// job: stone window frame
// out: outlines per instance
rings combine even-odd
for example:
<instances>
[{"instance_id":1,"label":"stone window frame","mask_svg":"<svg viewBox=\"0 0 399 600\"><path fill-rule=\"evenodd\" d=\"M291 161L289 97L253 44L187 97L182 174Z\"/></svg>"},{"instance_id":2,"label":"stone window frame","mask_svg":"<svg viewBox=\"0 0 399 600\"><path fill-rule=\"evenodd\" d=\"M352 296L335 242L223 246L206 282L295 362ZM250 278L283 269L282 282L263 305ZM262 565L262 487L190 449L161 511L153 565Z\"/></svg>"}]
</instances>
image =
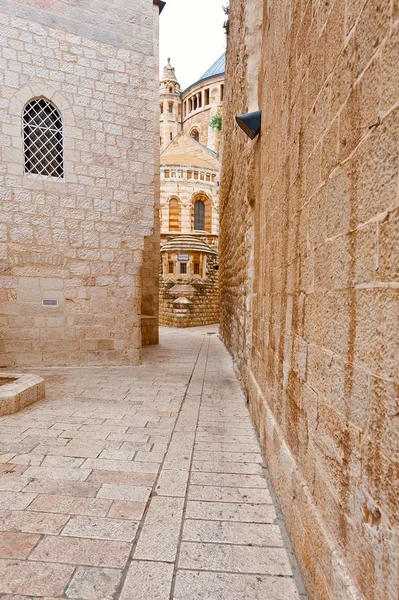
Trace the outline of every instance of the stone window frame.
<instances>
[{"instance_id":1,"label":"stone window frame","mask_svg":"<svg viewBox=\"0 0 399 600\"><path fill-rule=\"evenodd\" d=\"M70 183L78 183L78 177L75 173L73 156L71 148L73 148L76 140L81 140L83 136L81 129L77 126L71 105L65 96L58 90L43 82L31 82L21 87L9 100L9 112L11 123L19 128L19 136L12 136L12 145L20 150L20 159L15 167L17 174L21 176L22 181L29 181L29 188L42 189L50 185L65 186ZM63 179L52 178L50 177L25 174L24 169L23 119L23 112L26 104L33 99L44 97L57 107L62 116L63 124L64 156L64 175Z\"/></svg>"},{"instance_id":2,"label":"stone window frame","mask_svg":"<svg viewBox=\"0 0 399 600\"><path fill-rule=\"evenodd\" d=\"M196 231L205 231L212 234L212 226L213 204L211 199L205 191L200 190L195 192L192 196L191 201L191 230L195 232ZM195 204L198 200L203 201L205 210L204 215L204 228L203 230L195 228Z\"/></svg>"},{"instance_id":3,"label":"stone window frame","mask_svg":"<svg viewBox=\"0 0 399 600\"><path fill-rule=\"evenodd\" d=\"M168 198L167 202L168 210L168 231L174 233L180 233L182 225L181 221L182 217L182 202L180 198L176 195L173 195ZM170 211L171 203L173 201L177 202L177 225L178 225L177 229L172 229L170 228L171 222L171 209Z\"/></svg>"},{"instance_id":4,"label":"stone window frame","mask_svg":"<svg viewBox=\"0 0 399 600\"><path fill-rule=\"evenodd\" d=\"M62 114L55 104L43 96L40 96L29 100L24 106L22 118L23 128L24 162L24 175L31 175L35 177L41 177L55 181L59 180L63 181L65 173L64 154L64 130ZM42 122L36 121L37 116Z\"/></svg>"},{"instance_id":5,"label":"stone window frame","mask_svg":"<svg viewBox=\"0 0 399 600\"><path fill-rule=\"evenodd\" d=\"M198 142L200 141L200 135L201 133L200 128L198 125L194 125L190 128L189 132L189 136L193 139ZM196 132L198 139L193 134Z\"/></svg>"}]
</instances>

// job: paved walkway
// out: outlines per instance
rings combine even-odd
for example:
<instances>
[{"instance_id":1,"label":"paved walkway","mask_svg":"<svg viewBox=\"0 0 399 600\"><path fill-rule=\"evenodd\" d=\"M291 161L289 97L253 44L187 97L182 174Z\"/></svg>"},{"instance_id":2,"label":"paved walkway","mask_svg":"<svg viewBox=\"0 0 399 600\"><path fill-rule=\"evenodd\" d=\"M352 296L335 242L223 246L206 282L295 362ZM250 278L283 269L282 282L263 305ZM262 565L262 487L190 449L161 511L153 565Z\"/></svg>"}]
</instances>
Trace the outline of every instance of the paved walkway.
<instances>
[{"instance_id":1,"label":"paved walkway","mask_svg":"<svg viewBox=\"0 0 399 600\"><path fill-rule=\"evenodd\" d=\"M231 358L215 334L216 327L163 331L161 346L145 350L145 365L133 368L95 368L46 370L39 373L46 378L47 399L18 414L0 419L0 595L1 599L68 598L87 600L292 600L301 598L297 579L293 578L292 558L283 537L262 466L262 459L242 391L233 371Z\"/></svg>"}]
</instances>

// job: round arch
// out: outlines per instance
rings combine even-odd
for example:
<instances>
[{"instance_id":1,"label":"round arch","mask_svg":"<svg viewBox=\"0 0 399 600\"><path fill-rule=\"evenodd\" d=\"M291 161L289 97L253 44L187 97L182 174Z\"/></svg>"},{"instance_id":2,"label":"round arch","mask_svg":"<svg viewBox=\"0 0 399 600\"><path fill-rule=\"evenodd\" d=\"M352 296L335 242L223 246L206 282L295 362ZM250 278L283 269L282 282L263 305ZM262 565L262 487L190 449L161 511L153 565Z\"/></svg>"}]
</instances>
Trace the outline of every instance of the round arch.
<instances>
[{"instance_id":1,"label":"round arch","mask_svg":"<svg viewBox=\"0 0 399 600\"><path fill-rule=\"evenodd\" d=\"M181 203L180 199L176 196L171 196L168 201L168 224L169 232L181 232Z\"/></svg>"},{"instance_id":2,"label":"round arch","mask_svg":"<svg viewBox=\"0 0 399 600\"><path fill-rule=\"evenodd\" d=\"M200 130L199 126L195 125L196 126L192 126L189 131L189 136L196 140L194 141L200 142Z\"/></svg>"},{"instance_id":3,"label":"round arch","mask_svg":"<svg viewBox=\"0 0 399 600\"><path fill-rule=\"evenodd\" d=\"M204 192L197 192L192 196L191 209L191 225L192 231L205 231L212 234L212 202L208 195Z\"/></svg>"}]
</instances>

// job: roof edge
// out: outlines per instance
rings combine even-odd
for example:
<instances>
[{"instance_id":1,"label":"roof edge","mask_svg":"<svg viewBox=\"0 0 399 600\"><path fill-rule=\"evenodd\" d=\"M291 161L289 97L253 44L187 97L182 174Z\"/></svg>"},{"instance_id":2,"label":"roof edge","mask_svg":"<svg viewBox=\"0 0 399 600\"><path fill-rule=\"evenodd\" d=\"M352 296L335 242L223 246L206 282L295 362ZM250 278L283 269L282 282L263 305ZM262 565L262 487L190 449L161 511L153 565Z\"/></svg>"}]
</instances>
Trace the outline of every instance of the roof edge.
<instances>
[{"instance_id":1,"label":"roof edge","mask_svg":"<svg viewBox=\"0 0 399 600\"><path fill-rule=\"evenodd\" d=\"M184 90L181 93L181 95L183 95L192 88L199 84L210 80L215 78L220 77L225 75L225 72L222 72L222 73L211 75L205 78L197 80L197 81L189 86Z\"/></svg>"},{"instance_id":2,"label":"roof edge","mask_svg":"<svg viewBox=\"0 0 399 600\"><path fill-rule=\"evenodd\" d=\"M179 137L184 136L188 138L195 143L206 150L213 155L214 158L218 158L218 153L217 153L208 147L203 144L202 144L193 138L185 132L181 130L174 137L164 149L160 154L161 158L166 151L169 146Z\"/></svg>"},{"instance_id":3,"label":"roof edge","mask_svg":"<svg viewBox=\"0 0 399 600\"><path fill-rule=\"evenodd\" d=\"M166 4L166 1L162 0L153 0L153 4L158 6L159 8L159 14L161 14Z\"/></svg>"}]
</instances>

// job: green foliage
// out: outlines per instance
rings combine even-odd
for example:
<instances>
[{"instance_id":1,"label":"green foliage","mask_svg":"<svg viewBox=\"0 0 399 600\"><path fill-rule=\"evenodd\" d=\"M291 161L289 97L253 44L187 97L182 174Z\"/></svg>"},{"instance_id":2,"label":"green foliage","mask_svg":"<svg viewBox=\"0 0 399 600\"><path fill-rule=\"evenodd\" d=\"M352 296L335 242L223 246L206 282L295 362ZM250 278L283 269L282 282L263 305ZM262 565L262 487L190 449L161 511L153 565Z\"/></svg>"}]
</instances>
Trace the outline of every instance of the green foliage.
<instances>
[{"instance_id":1,"label":"green foliage","mask_svg":"<svg viewBox=\"0 0 399 600\"><path fill-rule=\"evenodd\" d=\"M218 114L214 114L211 118L209 122L209 126L214 129L216 129L219 131L221 131L222 127L222 116Z\"/></svg>"}]
</instances>

